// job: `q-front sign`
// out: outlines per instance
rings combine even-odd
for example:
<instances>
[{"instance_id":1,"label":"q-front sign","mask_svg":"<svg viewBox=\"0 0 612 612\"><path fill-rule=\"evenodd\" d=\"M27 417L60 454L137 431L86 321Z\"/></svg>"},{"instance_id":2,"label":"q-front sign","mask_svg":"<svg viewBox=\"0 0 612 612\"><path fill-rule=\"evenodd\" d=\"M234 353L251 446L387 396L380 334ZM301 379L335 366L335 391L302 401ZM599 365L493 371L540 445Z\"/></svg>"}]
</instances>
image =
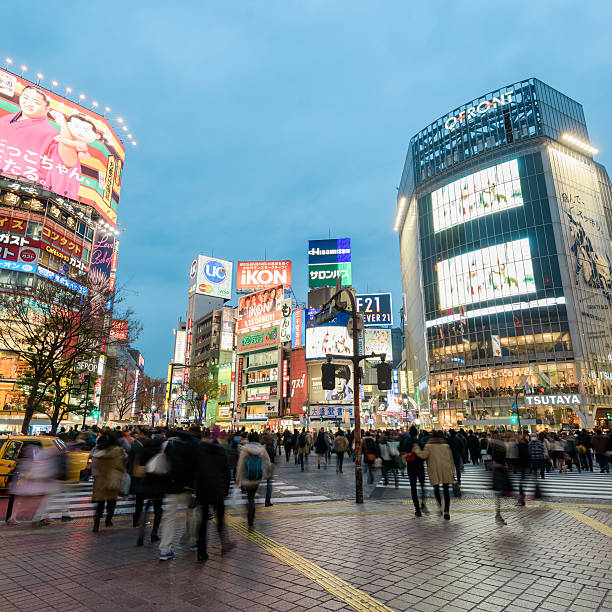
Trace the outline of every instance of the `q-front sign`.
<instances>
[{"instance_id":1,"label":"q-front sign","mask_svg":"<svg viewBox=\"0 0 612 612\"><path fill-rule=\"evenodd\" d=\"M566 395L560 394L558 395L543 395L525 396L526 405L530 406L545 405L555 405L559 406L564 405L580 405L582 404L580 395L572 394Z\"/></svg>"},{"instance_id":2,"label":"q-front sign","mask_svg":"<svg viewBox=\"0 0 612 612\"><path fill-rule=\"evenodd\" d=\"M464 121L468 121L478 115L482 115L499 106L504 106L507 104L512 102L512 97L513 91L509 91L500 95L500 97L494 97L490 100L485 100L479 103L478 105L470 107L460 113L459 115L450 117L445 121L445 128L450 131L454 130L458 124Z\"/></svg>"}]
</instances>

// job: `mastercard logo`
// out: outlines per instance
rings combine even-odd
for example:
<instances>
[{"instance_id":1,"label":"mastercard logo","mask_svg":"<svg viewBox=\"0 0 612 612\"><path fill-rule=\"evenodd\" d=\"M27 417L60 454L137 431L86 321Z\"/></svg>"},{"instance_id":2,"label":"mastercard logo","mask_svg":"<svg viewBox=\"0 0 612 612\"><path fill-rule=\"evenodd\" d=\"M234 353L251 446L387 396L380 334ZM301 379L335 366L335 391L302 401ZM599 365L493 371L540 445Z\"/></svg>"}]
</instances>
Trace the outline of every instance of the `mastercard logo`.
<instances>
[{"instance_id":1,"label":"mastercard logo","mask_svg":"<svg viewBox=\"0 0 612 612\"><path fill-rule=\"evenodd\" d=\"M199 285L199 291L203 293L212 293L213 289L212 286L205 284L203 284L203 283Z\"/></svg>"}]
</instances>

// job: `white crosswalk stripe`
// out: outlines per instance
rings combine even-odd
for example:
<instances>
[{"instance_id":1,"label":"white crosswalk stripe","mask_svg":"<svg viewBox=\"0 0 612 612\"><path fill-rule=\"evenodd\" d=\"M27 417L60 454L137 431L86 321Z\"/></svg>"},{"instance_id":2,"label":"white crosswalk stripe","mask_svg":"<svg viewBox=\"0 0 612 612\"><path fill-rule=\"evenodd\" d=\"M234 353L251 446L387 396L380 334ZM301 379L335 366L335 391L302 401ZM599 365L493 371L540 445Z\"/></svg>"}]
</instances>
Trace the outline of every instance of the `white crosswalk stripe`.
<instances>
[{"instance_id":1,"label":"white crosswalk stripe","mask_svg":"<svg viewBox=\"0 0 612 612\"><path fill-rule=\"evenodd\" d=\"M545 496L563 498L579 498L605 500L612 500L612 475L595 472L574 472L562 473L554 472L545 474L545 480L539 480L541 491ZM466 465L461 475L461 489L463 493L481 494L485 492L492 492L492 472L485 470L483 466ZM533 474L526 474L525 489L528 494L533 493L535 477ZM399 475L399 489L410 489L409 477ZM377 483L376 488L395 488L393 475L389 473L389 484L385 486L382 479ZM516 492L519 487L520 475L510 474ZM426 483L429 487L428 479L426 474Z\"/></svg>"},{"instance_id":2,"label":"white crosswalk stripe","mask_svg":"<svg viewBox=\"0 0 612 612\"><path fill-rule=\"evenodd\" d=\"M65 503L69 502L70 516L74 518L89 517L94 515L95 505L91 502L92 490L92 482L69 484L66 491L54 496L48 507L48 513L51 518L60 518L63 514ZM273 480L272 499L273 504L281 503L314 502L329 501L328 497L315 494L311 491ZM135 502L134 495L127 498L120 497L117 501L115 514L133 514ZM266 488L266 482L262 481L255 499L259 503L264 503ZM246 495L242 495L237 504L246 505Z\"/></svg>"}]
</instances>

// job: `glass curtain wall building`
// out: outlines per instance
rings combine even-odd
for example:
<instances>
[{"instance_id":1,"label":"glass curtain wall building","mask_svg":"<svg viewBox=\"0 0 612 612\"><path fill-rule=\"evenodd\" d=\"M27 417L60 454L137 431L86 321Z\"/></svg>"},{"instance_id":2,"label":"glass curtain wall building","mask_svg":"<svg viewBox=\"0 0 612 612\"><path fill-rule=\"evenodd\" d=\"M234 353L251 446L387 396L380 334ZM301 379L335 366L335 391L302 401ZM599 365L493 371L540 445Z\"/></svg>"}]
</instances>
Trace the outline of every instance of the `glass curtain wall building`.
<instances>
[{"instance_id":1,"label":"glass curtain wall building","mask_svg":"<svg viewBox=\"0 0 612 612\"><path fill-rule=\"evenodd\" d=\"M414 378L414 399L425 426L509 426L513 403L519 404L521 421L534 429L602 425L612 408L612 255L610 236L612 225L612 185L604 167L592 160L597 151L590 145L582 105L536 79L530 79L487 93L442 117L412 137L401 180L395 228L400 240L408 378Z\"/></svg>"}]
</instances>

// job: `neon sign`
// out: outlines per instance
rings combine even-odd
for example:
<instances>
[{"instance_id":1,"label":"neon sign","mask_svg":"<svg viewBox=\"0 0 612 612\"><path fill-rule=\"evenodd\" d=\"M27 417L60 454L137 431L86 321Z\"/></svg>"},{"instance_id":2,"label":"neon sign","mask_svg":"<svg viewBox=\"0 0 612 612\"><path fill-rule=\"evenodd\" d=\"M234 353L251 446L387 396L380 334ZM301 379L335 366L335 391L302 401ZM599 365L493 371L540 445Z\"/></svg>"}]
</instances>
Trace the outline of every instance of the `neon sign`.
<instances>
[{"instance_id":1,"label":"neon sign","mask_svg":"<svg viewBox=\"0 0 612 612\"><path fill-rule=\"evenodd\" d=\"M445 128L450 131L456 128L459 123L476 117L477 114L483 115L489 111L489 110L497 108L497 105L503 106L512 102L512 97L513 91L507 91L499 97L494 97L490 100L480 102L477 106L469 107L466 111L462 111L459 115L451 117L445 121Z\"/></svg>"}]
</instances>

